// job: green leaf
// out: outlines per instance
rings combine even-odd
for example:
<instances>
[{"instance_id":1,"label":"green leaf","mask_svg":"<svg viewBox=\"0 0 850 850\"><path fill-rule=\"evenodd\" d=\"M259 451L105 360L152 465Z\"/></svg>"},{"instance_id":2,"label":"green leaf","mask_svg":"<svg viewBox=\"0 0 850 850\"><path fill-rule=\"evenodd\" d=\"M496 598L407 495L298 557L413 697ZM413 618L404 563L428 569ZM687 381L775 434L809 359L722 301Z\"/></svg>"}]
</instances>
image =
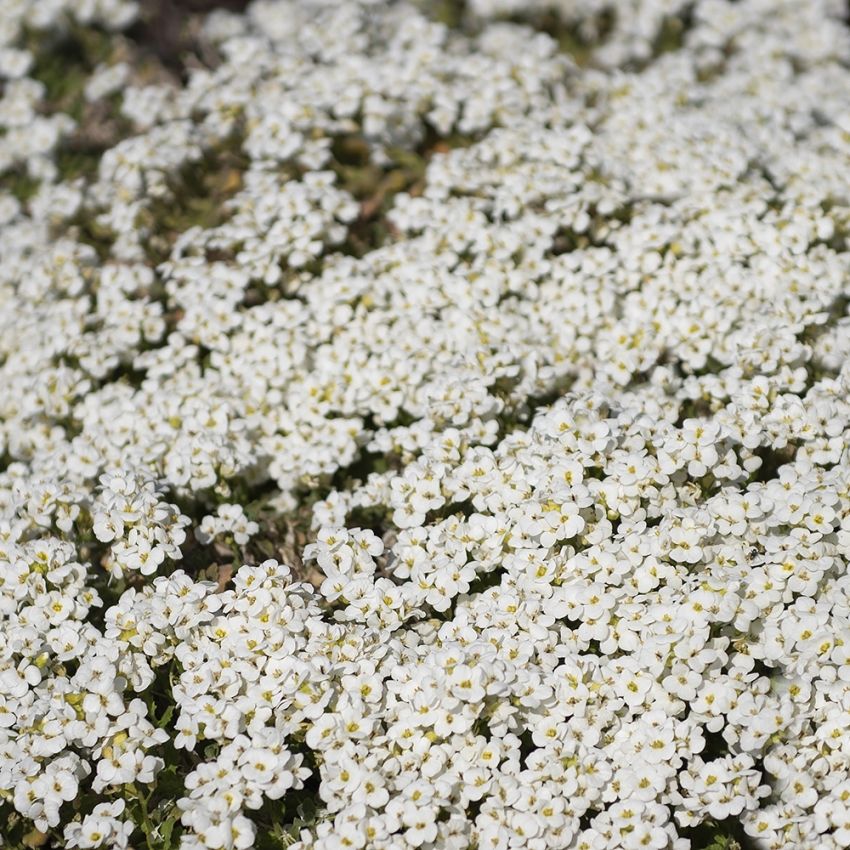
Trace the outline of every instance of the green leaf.
<instances>
[{"instance_id":1,"label":"green leaf","mask_svg":"<svg viewBox=\"0 0 850 850\"><path fill-rule=\"evenodd\" d=\"M167 799L174 799L183 795L184 789L184 777L180 775L178 766L175 764L169 764L157 774L157 782L156 787L157 795L162 796Z\"/></svg>"},{"instance_id":2,"label":"green leaf","mask_svg":"<svg viewBox=\"0 0 850 850\"><path fill-rule=\"evenodd\" d=\"M712 841L706 848L706 850L742 850L740 843L734 838L735 837L719 833L714 836Z\"/></svg>"},{"instance_id":3,"label":"green leaf","mask_svg":"<svg viewBox=\"0 0 850 850\"><path fill-rule=\"evenodd\" d=\"M159 831L165 848L172 848L172 843L171 841L174 828L179 820L179 813L177 813L167 818L160 826Z\"/></svg>"},{"instance_id":4,"label":"green leaf","mask_svg":"<svg viewBox=\"0 0 850 850\"><path fill-rule=\"evenodd\" d=\"M174 711L174 704L170 704L163 713L159 719L156 724L158 728L164 728L170 721L173 715Z\"/></svg>"}]
</instances>

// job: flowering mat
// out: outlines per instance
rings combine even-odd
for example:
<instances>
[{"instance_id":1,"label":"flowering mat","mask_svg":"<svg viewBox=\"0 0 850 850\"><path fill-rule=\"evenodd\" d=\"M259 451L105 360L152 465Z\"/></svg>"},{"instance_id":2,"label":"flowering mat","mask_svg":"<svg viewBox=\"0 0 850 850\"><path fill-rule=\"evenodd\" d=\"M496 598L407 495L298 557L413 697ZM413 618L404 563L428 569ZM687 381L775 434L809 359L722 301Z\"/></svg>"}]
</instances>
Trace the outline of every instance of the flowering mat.
<instances>
[{"instance_id":1,"label":"flowering mat","mask_svg":"<svg viewBox=\"0 0 850 850\"><path fill-rule=\"evenodd\" d=\"M850 847L850 36L845 2L826 0L409 0L193 0L0 0L0 847L11 849L509 850L826 850Z\"/></svg>"}]
</instances>

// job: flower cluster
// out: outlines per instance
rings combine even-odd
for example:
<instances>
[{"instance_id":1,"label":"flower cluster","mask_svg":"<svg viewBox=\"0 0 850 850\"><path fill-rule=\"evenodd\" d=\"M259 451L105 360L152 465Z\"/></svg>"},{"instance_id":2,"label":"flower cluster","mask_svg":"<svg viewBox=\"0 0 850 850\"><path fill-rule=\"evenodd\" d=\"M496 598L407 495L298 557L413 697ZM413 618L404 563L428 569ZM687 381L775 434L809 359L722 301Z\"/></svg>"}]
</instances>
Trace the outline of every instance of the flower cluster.
<instances>
[{"instance_id":1,"label":"flower cluster","mask_svg":"<svg viewBox=\"0 0 850 850\"><path fill-rule=\"evenodd\" d=\"M203 544L207 544L220 537L230 535L236 544L245 545L259 530L258 523L247 519L243 507L238 504L220 504L218 508L216 514L205 516L195 531L197 539Z\"/></svg>"},{"instance_id":2,"label":"flower cluster","mask_svg":"<svg viewBox=\"0 0 850 850\"><path fill-rule=\"evenodd\" d=\"M180 546L185 540L184 528L191 521L166 502L160 501L151 480L140 480L140 476L118 471L101 475L99 494L91 508L92 530L94 536L99 542L113 543L104 564L112 574L120 577L125 569L137 570L144 575L154 574L166 558L177 559L181 557Z\"/></svg>"},{"instance_id":3,"label":"flower cluster","mask_svg":"<svg viewBox=\"0 0 850 850\"><path fill-rule=\"evenodd\" d=\"M201 47L178 76L138 68L136 5L118 0L0 3L0 707L0 832L10 845L92 848L391 850L686 850L720 840L770 850L828 850L850 846L850 157L850 31L838 0L534 0L435 4L370 0L255 0L243 14L217 10L188 26ZM48 74L52 49L80 60L81 91L72 96ZM101 116L114 136L93 138L90 116ZM116 50L85 52L105 37Z\"/></svg>"}]
</instances>

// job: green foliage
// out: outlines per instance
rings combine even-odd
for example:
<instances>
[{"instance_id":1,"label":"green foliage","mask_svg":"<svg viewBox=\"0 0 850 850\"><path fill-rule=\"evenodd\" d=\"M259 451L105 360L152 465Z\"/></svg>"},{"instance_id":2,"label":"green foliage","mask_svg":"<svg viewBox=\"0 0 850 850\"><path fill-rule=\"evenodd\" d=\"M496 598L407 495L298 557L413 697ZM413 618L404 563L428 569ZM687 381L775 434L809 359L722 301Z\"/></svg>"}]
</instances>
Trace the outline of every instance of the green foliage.
<instances>
[{"instance_id":1,"label":"green foliage","mask_svg":"<svg viewBox=\"0 0 850 850\"><path fill-rule=\"evenodd\" d=\"M201 158L188 164L169 180L169 192L167 197L154 199L140 215L138 225L149 233L146 247L151 260L158 263L167 257L174 239L189 228L197 226L207 229L218 226L226 220L229 214L224 203L242 188L242 175L248 164L241 151L242 136L235 132L230 138L204 152Z\"/></svg>"},{"instance_id":2,"label":"green foliage","mask_svg":"<svg viewBox=\"0 0 850 850\"><path fill-rule=\"evenodd\" d=\"M19 169L0 177L0 187L14 196L19 202L24 203L32 197L38 190L40 186L40 182L38 179L31 177L23 169Z\"/></svg>"},{"instance_id":3,"label":"green foliage","mask_svg":"<svg viewBox=\"0 0 850 850\"><path fill-rule=\"evenodd\" d=\"M741 850L741 845L736 839L730 836L722 834L717 834L710 845L705 850Z\"/></svg>"},{"instance_id":4,"label":"green foliage","mask_svg":"<svg viewBox=\"0 0 850 850\"><path fill-rule=\"evenodd\" d=\"M96 28L71 25L63 35L53 40L46 39L43 33L31 32L28 37L28 45L35 57L34 65L30 73L31 77L41 82L45 87L44 107L49 113L64 112L79 122L86 102L84 92L86 82L97 65L107 60L114 49L114 39L107 33Z\"/></svg>"},{"instance_id":5,"label":"green foliage","mask_svg":"<svg viewBox=\"0 0 850 850\"><path fill-rule=\"evenodd\" d=\"M426 125L422 140L415 149L411 150L390 146L384 152L389 158L389 163L378 165L373 161L369 142L359 134L344 135L334 139L331 150L333 159L330 165L337 175L340 187L348 192L361 203L360 217L349 227L348 236L342 251L359 257L378 247L394 237L394 230L386 215L396 195L405 191L415 196L422 193L427 166L431 156L460 147L467 147L475 141L475 137L458 133L442 136L431 127Z\"/></svg>"},{"instance_id":6,"label":"green foliage","mask_svg":"<svg viewBox=\"0 0 850 850\"><path fill-rule=\"evenodd\" d=\"M76 149L72 147L62 147L57 153L56 163L62 180L69 181L81 177L88 179L96 175L103 151L92 149Z\"/></svg>"},{"instance_id":7,"label":"green foliage","mask_svg":"<svg viewBox=\"0 0 850 850\"><path fill-rule=\"evenodd\" d=\"M682 830L680 834L687 837L691 840L691 850L754 850L754 844L744 831L740 821L735 818L728 818L720 821L710 819L693 828Z\"/></svg>"},{"instance_id":8,"label":"green foliage","mask_svg":"<svg viewBox=\"0 0 850 850\"><path fill-rule=\"evenodd\" d=\"M425 7L430 13L435 20L451 28L457 28L461 26L464 20L466 9L466 3L462 0L437 0L429 7Z\"/></svg>"}]
</instances>

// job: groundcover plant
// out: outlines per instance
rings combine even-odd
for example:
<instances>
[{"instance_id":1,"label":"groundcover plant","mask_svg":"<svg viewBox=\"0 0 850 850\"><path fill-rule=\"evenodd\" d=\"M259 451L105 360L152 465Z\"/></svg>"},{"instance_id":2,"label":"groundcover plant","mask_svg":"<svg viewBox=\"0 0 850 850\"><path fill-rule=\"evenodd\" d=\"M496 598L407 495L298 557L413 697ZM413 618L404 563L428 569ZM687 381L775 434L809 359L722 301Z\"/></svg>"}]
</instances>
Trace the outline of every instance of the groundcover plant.
<instances>
[{"instance_id":1,"label":"groundcover plant","mask_svg":"<svg viewBox=\"0 0 850 850\"><path fill-rule=\"evenodd\" d=\"M850 847L850 37L844 1L831 0L482 0L410 3L367 0L260 0L161 13L168 4L114 0L0 0L0 843L4 848L176 848L650 850Z\"/></svg>"}]
</instances>

